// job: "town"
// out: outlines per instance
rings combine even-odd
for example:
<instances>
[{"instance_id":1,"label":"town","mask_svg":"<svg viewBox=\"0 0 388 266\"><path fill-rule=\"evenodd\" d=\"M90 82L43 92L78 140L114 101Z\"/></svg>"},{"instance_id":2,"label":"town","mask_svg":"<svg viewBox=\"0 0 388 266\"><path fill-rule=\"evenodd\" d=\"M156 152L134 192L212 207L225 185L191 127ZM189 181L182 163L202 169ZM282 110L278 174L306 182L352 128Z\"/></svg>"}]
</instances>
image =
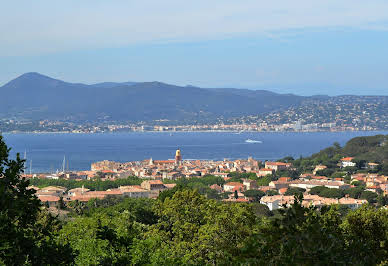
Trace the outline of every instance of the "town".
<instances>
[{"instance_id":1,"label":"town","mask_svg":"<svg viewBox=\"0 0 388 266\"><path fill-rule=\"evenodd\" d=\"M56 174L33 174L24 176L32 180L73 180L78 181L93 180L97 177L103 180L118 180L130 177L136 177L142 182L138 185L122 185L102 191L93 191L83 186L67 190L65 187L55 186L40 187L33 186L39 199L49 207L56 207L60 201L67 202L75 201L86 202L92 199L102 199L108 196L118 196L136 198L157 198L160 192L174 188L179 181L186 180L200 180L210 176L215 178L213 182L208 184L208 189L220 200L231 202L259 202L265 205L272 211L293 204L295 193L304 193L303 205L319 207L334 204L345 205L351 209L355 209L368 202L375 203L378 194L384 197L388 196L388 176L375 174L372 170L377 168L378 164L370 162L365 164L363 173L354 173L347 177L330 177L318 175L328 167L324 165L316 165L311 173L302 173L298 176L284 176L284 173L291 173L296 170L292 163L267 161L263 162L251 158L231 161L226 159L222 161L184 160L179 149L175 152L175 158L167 160L156 160L150 159L125 163L109 161L94 162L91 166L91 170L75 172L63 172ZM344 157L338 163L339 169L346 169L357 166L352 157Z\"/></svg>"}]
</instances>

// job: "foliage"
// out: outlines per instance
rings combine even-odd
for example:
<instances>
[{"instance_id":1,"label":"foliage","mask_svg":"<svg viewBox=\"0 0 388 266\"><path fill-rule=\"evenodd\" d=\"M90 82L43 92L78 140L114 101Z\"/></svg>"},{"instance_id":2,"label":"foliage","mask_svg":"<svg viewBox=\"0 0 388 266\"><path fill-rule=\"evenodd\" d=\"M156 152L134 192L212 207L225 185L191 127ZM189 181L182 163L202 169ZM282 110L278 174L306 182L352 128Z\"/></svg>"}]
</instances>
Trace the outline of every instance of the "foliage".
<instances>
[{"instance_id":1,"label":"foliage","mask_svg":"<svg viewBox=\"0 0 388 266\"><path fill-rule=\"evenodd\" d=\"M304 194L302 193L306 191L306 190L302 188L296 187L289 187L285 193L283 194L287 196L294 195Z\"/></svg>"},{"instance_id":2,"label":"foliage","mask_svg":"<svg viewBox=\"0 0 388 266\"><path fill-rule=\"evenodd\" d=\"M262 191L258 190L246 190L248 191L244 191L243 194L247 197L255 198L253 199L256 201L260 201L261 197L262 197L266 194Z\"/></svg>"},{"instance_id":3,"label":"foliage","mask_svg":"<svg viewBox=\"0 0 388 266\"><path fill-rule=\"evenodd\" d=\"M363 265L373 265L378 264L383 260L387 260L388 256L388 210L383 208L377 209L371 206L365 205L355 211L349 212L341 226L341 227L344 232L344 237L349 247L352 247L354 253L353 256L356 264Z\"/></svg>"},{"instance_id":4,"label":"foliage","mask_svg":"<svg viewBox=\"0 0 388 266\"><path fill-rule=\"evenodd\" d=\"M88 189L93 190L102 191L122 186L133 185L139 185L145 180L137 177L130 177L126 178L112 180L102 180L98 178L94 180L85 180L79 181L75 180L59 179L34 178L30 180L30 184L41 188L48 186L60 186L64 187L68 189L79 188L83 186Z\"/></svg>"},{"instance_id":5,"label":"foliage","mask_svg":"<svg viewBox=\"0 0 388 266\"><path fill-rule=\"evenodd\" d=\"M266 175L268 176L262 177L257 180L258 186L268 186L269 184L272 180L272 179L271 175Z\"/></svg>"},{"instance_id":6,"label":"foliage","mask_svg":"<svg viewBox=\"0 0 388 266\"><path fill-rule=\"evenodd\" d=\"M319 196L329 198L341 198L345 195L343 190L342 189L330 188L325 188L319 195Z\"/></svg>"},{"instance_id":7,"label":"foliage","mask_svg":"<svg viewBox=\"0 0 388 266\"><path fill-rule=\"evenodd\" d=\"M33 264L31 265L46 264L64 264L71 263L72 257L67 245L58 245L55 241L55 232L58 228L56 221L47 213L41 211L41 203L34 194L34 190L27 189L29 181L21 177L24 167L24 161L20 159L19 153L16 157L16 160L9 159L9 150L0 135L0 235L1 239L0 244L0 264L12 265ZM54 252L57 256L51 256Z\"/></svg>"},{"instance_id":8,"label":"foliage","mask_svg":"<svg viewBox=\"0 0 388 266\"><path fill-rule=\"evenodd\" d=\"M255 265L369 265L375 265L385 261L387 257L388 225L388 211L383 209L376 210L371 207L365 206L354 212L350 211L342 222L341 215L337 206L326 207L321 210L312 207L306 208L301 205L302 196L296 196L295 202L289 209L280 209L280 217L275 217L268 221L261 223L257 233L250 238L242 250L242 254L235 258L236 263Z\"/></svg>"},{"instance_id":9,"label":"foliage","mask_svg":"<svg viewBox=\"0 0 388 266\"><path fill-rule=\"evenodd\" d=\"M355 187L349 188L344 190L344 193L349 195L351 198L355 198L356 199L360 198L361 194L364 190L363 188L358 186L359 187Z\"/></svg>"},{"instance_id":10,"label":"foliage","mask_svg":"<svg viewBox=\"0 0 388 266\"><path fill-rule=\"evenodd\" d=\"M363 191L360 196L361 199L365 199L370 203L376 203L377 196L378 196L375 192L369 191Z\"/></svg>"},{"instance_id":11,"label":"foliage","mask_svg":"<svg viewBox=\"0 0 388 266\"><path fill-rule=\"evenodd\" d=\"M137 264L214 264L220 261L228 260L237 255L245 238L251 235L251 229L254 225L255 217L247 206L243 204L226 204L207 199L196 192L187 190L176 192L172 198L166 198L164 202L159 202L155 207L155 213L160 217L158 223L153 226L149 232L145 234L144 238L136 242L133 252L133 259L132 263ZM147 251L153 251L148 254Z\"/></svg>"}]
</instances>

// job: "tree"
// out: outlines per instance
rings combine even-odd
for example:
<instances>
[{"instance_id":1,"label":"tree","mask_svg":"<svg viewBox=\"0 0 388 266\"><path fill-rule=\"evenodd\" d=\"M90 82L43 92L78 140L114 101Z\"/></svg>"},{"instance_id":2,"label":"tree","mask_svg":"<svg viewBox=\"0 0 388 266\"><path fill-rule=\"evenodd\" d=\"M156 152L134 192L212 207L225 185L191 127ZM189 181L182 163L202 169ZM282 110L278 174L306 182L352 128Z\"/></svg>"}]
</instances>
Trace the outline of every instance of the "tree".
<instances>
[{"instance_id":1,"label":"tree","mask_svg":"<svg viewBox=\"0 0 388 266\"><path fill-rule=\"evenodd\" d=\"M344 191L340 189L332 188L327 188L320 193L319 196L323 197L332 198L342 198L344 195Z\"/></svg>"},{"instance_id":2,"label":"tree","mask_svg":"<svg viewBox=\"0 0 388 266\"><path fill-rule=\"evenodd\" d=\"M378 195L375 193L371 191L363 191L360 196L361 199L365 199L370 203L376 203L376 200Z\"/></svg>"},{"instance_id":3,"label":"tree","mask_svg":"<svg viewBox=\"0 0 388 266\"><path fill-rule=\"evenodd\" d=\"M9 265L14 265L31 264L35 265L42 264L69 264L72 260L72 256L68 252L67 246L58 245L54 240L55 232L52 227L54 223L49 214L45 213L47 223L40 219L43 214L41 211L41 203L35 195L35 190L28 189L29 181L22 177L24 166L24 161L20 159L19 153L16 156L16 160L9 159L9 154L10 150L3 141L2 136L0 136L0 235L1 239L0 244L0 262Z\"/></svg>"},{"instance_id":4,"label":"tree","mask_svg":"<svg viewBox=\"0 0 388 266\"><path fill-rule=\"evenodd\" d=\"M238 192L236 189L234 192L234 198L237 199L238 199Z\"/></svg>"},{"instance_id":5,"label":"tree","mask_svg":"<svg viewBox=\"0 0 388 266\"><path fill-rule=\"evenodd\" d=\"M280 217L274 217L270 220L261 224L257 233L252 236L246 243L239 256L235 258L236 262L252 265L330 265L334 263L343 264L348 259L345 243L338 228L340 221L338 212L334 209L329 210L324 214L319 213L314 207L307 208L302 206L303 195L295 196L295 200L289 209L279 209Z\"/></svg>"},{"instance_id":6,"label":"tree","mask_svg":"<svg viewBox=\"0 0 388 266\"><path fill-rule=\"evenodd\" d=\"M306 191L306 190L302 188L296 187L289 187L285 193L283 194L287 196L295 195L304 194L302 193Z\"/></svg>"},{"instance_id":7,"label":"tree","mask_svg":"<svg viewBox=\"0 0 388 266\"><path fill-rule=\"evenodd\" d=\"M247 197L254 198L254 201L260 201L261 197L262 197L266 194L262 191L258 190L248 190L242 193Z\"/></svg>"},{"instance_id":8,"label":"tree","mask_svg":"<svg viewBox=\"0 0 388 266\"><path fill-rule=\"evenodd\" d=\"M145 233L142 238L134 242L134 247L132 251L132 264L173 265L181 265L192 264L197 265L220 264L224 264L238 254L241 247L245 239L252 234L252 229L255 222L255 217L248 205L244 204L218 202L214 200L207 199L196 191L188 190L183 190L175 193L172 198L166 198L164 202L156 201L154 208L155 213L159 218L158 223L150 227L149 232Z\"/></svg>"},{"instance_id":9,"label":"tree","mask_svg":"<svg viewBox=\"0 0 388 266\"><path fill-rule=\"evenodd\" d=\"M320 195L320 194L322 191L328 189L324 186L317 186L312 188L311 188L309 193L312 195Z\"/></svg>"},{"instance_id":10,"label":"tree","mask_svg":"<svg viewBox=\"0 0 388 266\"><path fill-rule=\"evenodd\" d=\"M348 194L351 198L355 198L356 199L360 198L361 194L364 190L362 187L351 187L353 188L349 188L344 191L345 194Z\"/></svg>"},{"instance_id":11,"label":"tree","mask_svg":"<svg viewBox=\"0 0 388 266\"><path fill-rule=\"evenodd\" d=\"M264 220L257 229L257 233L252 235L246 242L239 255L235 257L235 263L251 265L381 265L385 265L388 254L386 246L388 238L388 210L381 208L376 210L373 206L365 205L355 211L349 211L343 221L339 206L330 206L324 207L320 210L314 207L303 207L301 195L296 197L290 208L277 210L281 217L274 216L268 220Z\"/></svg>"},{"instance_id":12,"label":"tree","mask_svg":"<svg viewBox=\"0 0 388 266\"><path fill-rule=\"evenodd\" d=\"M58 203L58 209L63 210L61 209L65 209L65 204L63 200L63 196L60 196Z\"/></svg>"},{"instance_id":13,"label":"tree","mask_svg":"<svg viewBox=\"0 0 388 266\"><path fill-rule=\"evenodd\" d=\"M364 205L362 207L352 212L349 212L341 226L347 243L350 249L354 251L352 255L357 264L362 265L377 265L388 258L388 251L387 247L388 239L388 210L382 208L376 209L372 206Z\"/></svg>"}]
</instances>

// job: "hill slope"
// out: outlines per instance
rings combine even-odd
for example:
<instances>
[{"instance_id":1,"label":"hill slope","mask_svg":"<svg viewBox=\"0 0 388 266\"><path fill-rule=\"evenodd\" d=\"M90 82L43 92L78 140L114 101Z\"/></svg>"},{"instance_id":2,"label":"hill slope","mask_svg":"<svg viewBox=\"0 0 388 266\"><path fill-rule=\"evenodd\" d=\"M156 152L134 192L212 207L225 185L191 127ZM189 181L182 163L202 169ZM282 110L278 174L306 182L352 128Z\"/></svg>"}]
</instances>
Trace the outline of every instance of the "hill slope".
<instances>
[{"instance_id":1,"label":"hill slope","mask_svg":"<svg viewBox=\"0 0 388 266\"><path fill-rule=\"evenodd\" d=\"M194 87L181 87L158 82L129 83L119 83L109 82L90 85L69 83L51 78L37 73L27 73L0 87L2 102L0 106L0 117L15 117L31 119L51 119L94 120L98 119L144 121L158 119L181 120L205 120L223 117L235 117L269 112L299 104L305 97L293 95L285 95L264 91L257 91L226 89L205 89Z\"/></svg>"}]
</instances>

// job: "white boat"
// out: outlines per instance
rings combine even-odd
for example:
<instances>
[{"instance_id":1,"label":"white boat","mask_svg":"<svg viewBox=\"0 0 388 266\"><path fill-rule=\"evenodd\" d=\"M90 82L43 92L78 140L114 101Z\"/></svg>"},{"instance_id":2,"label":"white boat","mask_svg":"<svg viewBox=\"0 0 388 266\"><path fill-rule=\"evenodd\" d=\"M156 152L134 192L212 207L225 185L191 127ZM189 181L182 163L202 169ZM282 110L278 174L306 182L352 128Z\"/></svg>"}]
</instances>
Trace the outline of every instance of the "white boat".
<instances>
[{"instance_id":1,"label":"white boat","mask_svg":"<svg viewBox=\"0 0 388 266\"><path fill-rule=\"evenodd\" d=\"M244 141L247 143L262 143L262 141L256 140L248 139Z\"/></svg>"}]
</instances>

